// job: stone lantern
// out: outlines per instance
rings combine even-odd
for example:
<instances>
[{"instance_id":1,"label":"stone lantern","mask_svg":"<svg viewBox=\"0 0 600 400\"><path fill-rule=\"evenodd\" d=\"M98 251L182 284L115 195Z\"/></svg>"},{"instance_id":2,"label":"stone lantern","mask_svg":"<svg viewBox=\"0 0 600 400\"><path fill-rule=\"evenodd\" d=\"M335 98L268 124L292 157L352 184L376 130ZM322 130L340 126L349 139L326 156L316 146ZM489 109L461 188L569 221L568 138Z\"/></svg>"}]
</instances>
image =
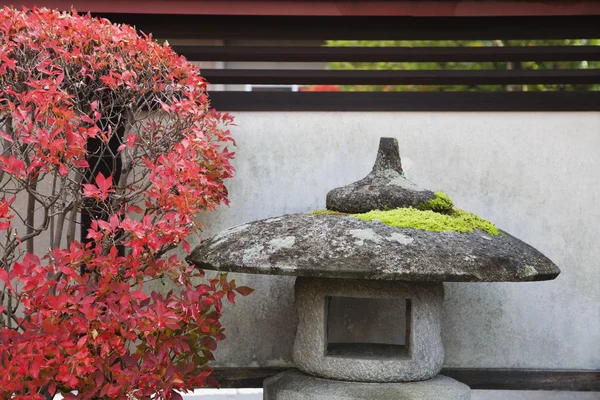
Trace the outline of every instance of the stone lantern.
<instances>
[{"instance_id":1,"label":"stone lantern","mask_svg":"<svg viewBox=\"0 0 600 400\"><path fill-rule=\"evenodd\" d=\"M470 387L440 374L444 358L441 336L441 315L444 293L442 282L506 282L552 280L561 272L549 259L535 249L473 214L454 209L449 196L423 189L404 178L396 139L382 138L373 170L362 180L328 192L325 211L289 215L257 221L231 228L205 241L190 254L188 260L200 268L220 271L297 276L295 287L296 306L299 320L293 355L297 368L267 379L264 384L264 398L269 400L396 399L470 399ZM332 329L338 313L344 312L344 301L347 315L370 303L379 310L387 308L394 316L383 320L382 332L396 332L399 340L363 340L342 335ZM371 328L367 323L357 323L350 330L358 334Z\"/></svg>"}]
</instances>

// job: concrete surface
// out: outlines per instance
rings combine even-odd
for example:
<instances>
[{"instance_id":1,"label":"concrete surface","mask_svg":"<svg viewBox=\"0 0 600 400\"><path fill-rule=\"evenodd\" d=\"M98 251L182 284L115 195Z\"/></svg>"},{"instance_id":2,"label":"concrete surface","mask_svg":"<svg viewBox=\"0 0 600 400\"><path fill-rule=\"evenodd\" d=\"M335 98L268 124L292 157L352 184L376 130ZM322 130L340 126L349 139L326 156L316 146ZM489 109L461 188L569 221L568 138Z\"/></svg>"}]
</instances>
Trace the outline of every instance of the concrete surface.
<instances>
[{"instance_id":1,"label":"concrete surface","mask_svg":"<svg viewBox=\"0 0 600 400\"><path fill-rule=\"evenodd\" d=\"M264 381L264 400L351 400L355 399L388 400L471 400L471 391L469 387L453 379L440 375L426 381L416 382L390 383L375 383L347 382L322 379L307 375L295 370L289 370Z\"/></svg>"},{"instance_id":2,"label":"concrete surface","mask_svg":"<svg viewBox=\"0 0 600 400\"><path fill-rule=\"evenodd\" d=\"M526 391L519 392L511 391L489 391L475 390L471 392L472 394L472 400L596 400L600 399L600 393L566 392ZM183 400L263 400L263 393L262 389L199 389L192 393L183 395ZM56 400L60 400L61 396L57 396Z\"/></svg>"},{"instance_id":3,"label":"concrete surface","mask_svg":"<svg viewBox=\"0 0 600 400\"><path fill-rule=\"evenodd\" d=\"M209 236L229 227L258 219L324 208L326 192L362 178L371 170L380 136L398 138L406 177L424 187L446 191L459 207L476 213L542 251L562 269L561 275L555 281L531 283L465 283L447 284L442 329L447 367L481 367L587 369L600 369L600 279L598 233L600 189L598 183L600 164L600 113L519 112L457 113L291 113L235 112L237 127L232 130L237 142L236 177L227 183L232 204L202 218ZM249 298L237 299L237 304L225 310L223 322L229 338L220 344L216 356L218 366L262 366L291 365L296 319L293 309L293 278L235 275L236 281L257 289Z\"/></svg>"},{"instance_id":4,"label":"concrete surface","mask_svg":"<svg viewBox=\"0 0 600 400\"><path fill-rule=\"evenodd\" d=\"M600 393L596 392L593 393L589 392L559 392L537 391L492 391L476 390L472 392L472 400L600 400Z\"/></svg>"}]
</instances>

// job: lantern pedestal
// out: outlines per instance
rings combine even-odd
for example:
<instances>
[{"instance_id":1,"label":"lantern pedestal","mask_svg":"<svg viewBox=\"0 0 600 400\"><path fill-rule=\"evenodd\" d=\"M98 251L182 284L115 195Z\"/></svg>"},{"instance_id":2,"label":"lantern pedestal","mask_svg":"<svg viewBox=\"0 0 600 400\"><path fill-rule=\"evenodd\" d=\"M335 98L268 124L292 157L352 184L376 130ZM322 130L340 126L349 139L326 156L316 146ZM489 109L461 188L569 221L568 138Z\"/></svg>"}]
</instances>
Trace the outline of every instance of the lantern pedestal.
<instances>
[{"instance_id":1,"label":"lantern pedestal","mask_svg":"<svg viewBox=\"0 0 600 400\"><path fill-rule=\"evenodd\" d=\"M470 399L470 387L438 374L442 367L444 355L441 339L441 314L444 295L443 283L438 282L408 282L297 277L295 288L295 296L299 322L294 347L294 362L299 370L288 371L266 380L264 384L264 400L402 399Z\"/></svg>"},{"instance_id":2,"label":"lantern pedestal","mask_svg":"<svg viewBox=\"0 0 600 400\"><path fill-rule=\"evenodd\" d=\"M264 400L349 400L353 399L386 400L471 400L471 391L468 386L450 378L440 375L426 381L416 382L386 383L374 383L339 381L323 379L307 375L297 370L289 370L264 381Z\"/></svg>"}]
</instances>

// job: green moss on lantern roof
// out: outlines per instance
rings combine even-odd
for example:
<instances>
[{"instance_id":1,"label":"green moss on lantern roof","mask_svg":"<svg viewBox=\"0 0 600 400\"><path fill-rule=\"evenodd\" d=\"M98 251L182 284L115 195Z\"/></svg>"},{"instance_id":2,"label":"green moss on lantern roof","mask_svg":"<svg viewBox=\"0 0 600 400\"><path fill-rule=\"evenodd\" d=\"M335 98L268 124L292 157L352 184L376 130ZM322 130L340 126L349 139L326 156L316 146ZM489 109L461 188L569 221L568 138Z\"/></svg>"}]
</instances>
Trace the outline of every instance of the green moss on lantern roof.
<instances>
[{"instance_id":1,"label":"green moss on lantern roof","mask_svg":"<svg viewBox=\"0 0 600 400\"><path fill-rule=\"evenodd\" d=\"M399 208L391 210L374 210L366 213L354 214L347 214L330 210L318 210L311 213L317 215L346 215L366 221L378 221L386 225L424 230L438 232L448 231L467 232L472 232L478 229L486 232L491 235L498 235L501 233L494 224L472 213L458 209L453 209L453 203L449 196L442 192L435 192L436 198L420 205L418 209L410 207L406 208Z\"/></svg>"},{"instance_id":2,"label":"green moss on lantern roof","mask_svg":"<svg viewBox=\"0 0 600 400\"><path fill-rule=\"evenodd\" d=\"M424 211L429 210L440 213L450 213L453 209L453 202L447 194L443 192L435 192L436 198L423 203L417 208Z\"/></svg>"},{"instance_id":3,"label":"green moss on lantern roof","mask_svg":"<svg viewBox=\"0 0 600 400\"><path fill-rule=\"evenodd\" d=\"M499 230L494 224L472 213L457 209L452 210L448 213L444 214L428 210L420 210L411 207L407 208L399 208L387 211L374 210L363 214L351 214L350 216L366 221L372 221L377 220L386 225L440 232L447 231L468 232L472 232L477 229L484 231L492 235L499 235Z\"/></svg>"}]
</instances>

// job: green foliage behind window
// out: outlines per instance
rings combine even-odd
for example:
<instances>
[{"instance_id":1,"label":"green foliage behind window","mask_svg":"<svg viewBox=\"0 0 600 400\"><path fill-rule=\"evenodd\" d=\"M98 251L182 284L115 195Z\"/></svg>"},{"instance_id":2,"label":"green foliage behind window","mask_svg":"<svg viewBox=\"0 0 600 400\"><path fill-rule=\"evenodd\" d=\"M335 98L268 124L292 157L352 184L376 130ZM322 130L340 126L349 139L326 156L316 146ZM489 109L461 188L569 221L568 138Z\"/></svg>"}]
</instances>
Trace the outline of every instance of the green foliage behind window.
<instances>
[{"instance_id":1,"label":"green foliage behind window","mask_svg":"<svg viewBox=\"0 0 600 400\"><path fill-rule=\"evenodd\" d=\"M550 62L522 62L518 63L504 62L332 62L328 64L328 69L341 70L466 70L515 69L532 70L555 69L575 69L600 68L600 61L552 61ZM536 40L452 41L448 40L436 41L405 41L401 40L367 41L355 40L351 41L333 40L327 41L326 45L333 47L473 47L559 46L600 45L600 39L588 40L579 39L573 40ZM451 85L447 86L419 85L346 85L341 88L346 91L490 91L542 91L565 90L600 90L600 85L570 85Z\"/></svg>"}]
</instances>

